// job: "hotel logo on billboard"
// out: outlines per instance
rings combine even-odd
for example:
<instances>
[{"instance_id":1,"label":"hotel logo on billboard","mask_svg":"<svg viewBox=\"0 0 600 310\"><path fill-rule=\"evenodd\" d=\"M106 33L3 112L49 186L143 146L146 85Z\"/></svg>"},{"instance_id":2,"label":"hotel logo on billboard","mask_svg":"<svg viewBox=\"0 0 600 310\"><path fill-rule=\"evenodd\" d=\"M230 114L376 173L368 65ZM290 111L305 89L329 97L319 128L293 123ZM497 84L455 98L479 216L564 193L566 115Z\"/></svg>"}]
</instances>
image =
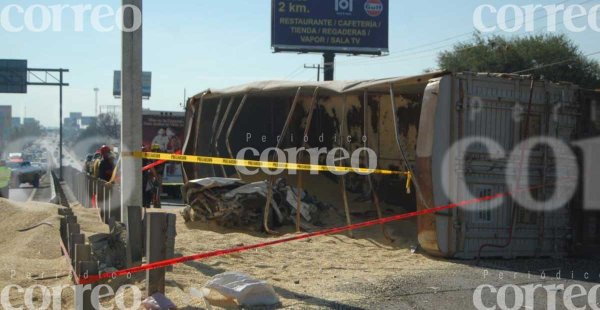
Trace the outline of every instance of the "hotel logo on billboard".
<instances>
[{"instance_id":1,"label":"hotel logo on billboard","mask_svg":"<svg viewBox=\"0 0 600 310\"><path fill-rule=\"evenodd\" d=\"M335 10L337 15L347 16L351 16L353 11L353 4L354 0L335 0Z\"/></svg>"}]
</instances>

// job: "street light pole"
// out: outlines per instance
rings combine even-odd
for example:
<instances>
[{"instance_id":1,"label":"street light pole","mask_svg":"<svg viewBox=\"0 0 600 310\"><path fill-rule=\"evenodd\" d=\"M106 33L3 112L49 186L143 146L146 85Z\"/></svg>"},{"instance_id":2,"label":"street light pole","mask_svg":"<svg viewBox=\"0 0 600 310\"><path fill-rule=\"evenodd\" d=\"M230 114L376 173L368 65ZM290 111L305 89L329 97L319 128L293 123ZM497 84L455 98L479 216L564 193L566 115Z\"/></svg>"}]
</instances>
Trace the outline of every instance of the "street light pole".
<instances>
[{"instance_id":1,"label":"street light pole","mask_svg":"<svg viewBox=\"0 0 600 310\"><path fill-rule=\"evenodd\" d=\"M95 93L95 117L98 117L98 97L99 87L98 89L97 87L93 89Z\"/></svg>"},{"instance_id":2,"label":"street light pole","mask_svg":"<svg viewBox=\"0 0 600 310\"><path fill-rule=\"evenodd\" d=\"M64 70L60 69L59 74L59 116L59 153L59 178L62 182L63 178L63 71Z\"/></svg>"}]
</instances>

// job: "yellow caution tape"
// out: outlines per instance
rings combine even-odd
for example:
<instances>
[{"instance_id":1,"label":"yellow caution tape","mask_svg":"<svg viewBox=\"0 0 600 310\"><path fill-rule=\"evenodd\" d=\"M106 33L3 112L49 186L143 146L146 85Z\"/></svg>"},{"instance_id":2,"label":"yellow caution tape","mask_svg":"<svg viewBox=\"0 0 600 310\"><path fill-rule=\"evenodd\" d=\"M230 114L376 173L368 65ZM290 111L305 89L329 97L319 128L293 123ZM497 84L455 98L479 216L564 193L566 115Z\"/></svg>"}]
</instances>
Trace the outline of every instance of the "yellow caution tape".
<instances>
[{"instance_id":1,"label":"yellow caution tape","mask_svg":"<svg viewBox=\"0 0 600 310\"><path fill-rule=\"evenodd\" d=\"M412 172L410 171L409 170L406 174L407 179L406 180L406 193L409 194L411 193L411 184L413 176Z\"/></svg>"},{"instance_id":2,"label":"yellow caution tape","mask_svg":"<svg viewBox=\"0 0 600 310\"><path fill-rule=\"evenodd\" d=\"M203 156L147 152L134 152L125 154L122 156L129 156L147 159L180 162L215 165L232 166L288 170L311 171L351 172L367 174L400 175L405 175L407 178L406 187L407 193L410 193L410 188L413 176L411 172L396 171L392 170L344 167L322 165L304 164L278 162L247 160L204 156Z\"/></svg>"}]
</instances>

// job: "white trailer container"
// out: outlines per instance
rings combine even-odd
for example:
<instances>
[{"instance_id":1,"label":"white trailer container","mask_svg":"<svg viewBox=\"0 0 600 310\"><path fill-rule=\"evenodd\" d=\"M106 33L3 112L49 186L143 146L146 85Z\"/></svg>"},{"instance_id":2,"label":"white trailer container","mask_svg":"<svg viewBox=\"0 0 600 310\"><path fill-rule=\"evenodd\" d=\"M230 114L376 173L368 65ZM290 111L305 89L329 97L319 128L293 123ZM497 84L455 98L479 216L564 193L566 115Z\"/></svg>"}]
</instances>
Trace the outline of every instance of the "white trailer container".
<instances>
[{"instance_id":1,"label":"white trailer container","mask_svg":"<svg viewBox=\"0 0 600 310\"><path fill-rule=\"evenodd\" d=\"M424 93L417 147L417 171L424 193L424 201L418 200L418 209L445 205L479 197L514 191L519 184L533 187L560 181L567 176L557 176L555 163L558 156L573 164L569 171L577 171L576 159L570 152L555 154L545 145L532 145L532 155L521 157L521 148L516 146L529 137L548 136L568 143L576 138L580 106L578 100L578 87L571 84L556 84L544 81L532 81L528 78L516 76L466 73L446 76L431 80ZM535 212L522 207L507 195L498 207L489 208L494 201L488 201L419 218L419 242L429 253L447 257L467 258L500 256L504 258L542 256L563 256L567 254L572 237L568 203L554 212ZM492 158L497 149L489 150L480 143L454 148L470 138L487 139L499 144L507 155L497 159ZM552 195L554 186L550 185L531 190L537 201L544 201ZM507 169L510 153L516 154L517 168L528 159L530 169L519 171ZM568 186L576 186L577 180L570 180ZM445 155L450 159L443 163Z\"/></svg>"}]
</instances>

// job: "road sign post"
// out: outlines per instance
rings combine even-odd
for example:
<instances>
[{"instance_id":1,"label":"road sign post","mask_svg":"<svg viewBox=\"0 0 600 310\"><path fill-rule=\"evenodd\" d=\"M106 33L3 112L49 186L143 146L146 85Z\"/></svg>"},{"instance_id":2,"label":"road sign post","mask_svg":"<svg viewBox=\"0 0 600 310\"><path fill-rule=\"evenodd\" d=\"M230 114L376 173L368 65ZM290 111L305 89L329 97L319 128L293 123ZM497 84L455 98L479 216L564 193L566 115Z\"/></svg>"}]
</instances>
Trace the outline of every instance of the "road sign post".
<instances>
[{"instance_id":1,"label":"road sign post","mask_svg":"<svg viewBox=\"0 0 600 310\"><path fill-rule=\"evenodd\" d=\"M324 63L324 80L331 82L334 78L334 59L336 54L344 54L357 55L361 54L372 55L383 55L389 53L389 0L305 0L301 1L291 0L272 0L271 27L271 46L274 52L315 53L323 53Z\"/></svg>"},{"instance_id":2,"label":"road sign post","mask_svg":"<svg viewBox=\"0 0 600 310\"><path fill-rule=\"evenodd\" d=\"M64 83L63 74L70 71L67 69L50 69L28 68L26 60L0 60L0 93L12 93L27 94L27 86L58 86L59 88L59 167L59 178L63 180L63 169L62 160L63 148L62 144L63 136L63 87L70 84ZM58 72L58 77L54 76Z\"/></svg>"}]
</instances>

